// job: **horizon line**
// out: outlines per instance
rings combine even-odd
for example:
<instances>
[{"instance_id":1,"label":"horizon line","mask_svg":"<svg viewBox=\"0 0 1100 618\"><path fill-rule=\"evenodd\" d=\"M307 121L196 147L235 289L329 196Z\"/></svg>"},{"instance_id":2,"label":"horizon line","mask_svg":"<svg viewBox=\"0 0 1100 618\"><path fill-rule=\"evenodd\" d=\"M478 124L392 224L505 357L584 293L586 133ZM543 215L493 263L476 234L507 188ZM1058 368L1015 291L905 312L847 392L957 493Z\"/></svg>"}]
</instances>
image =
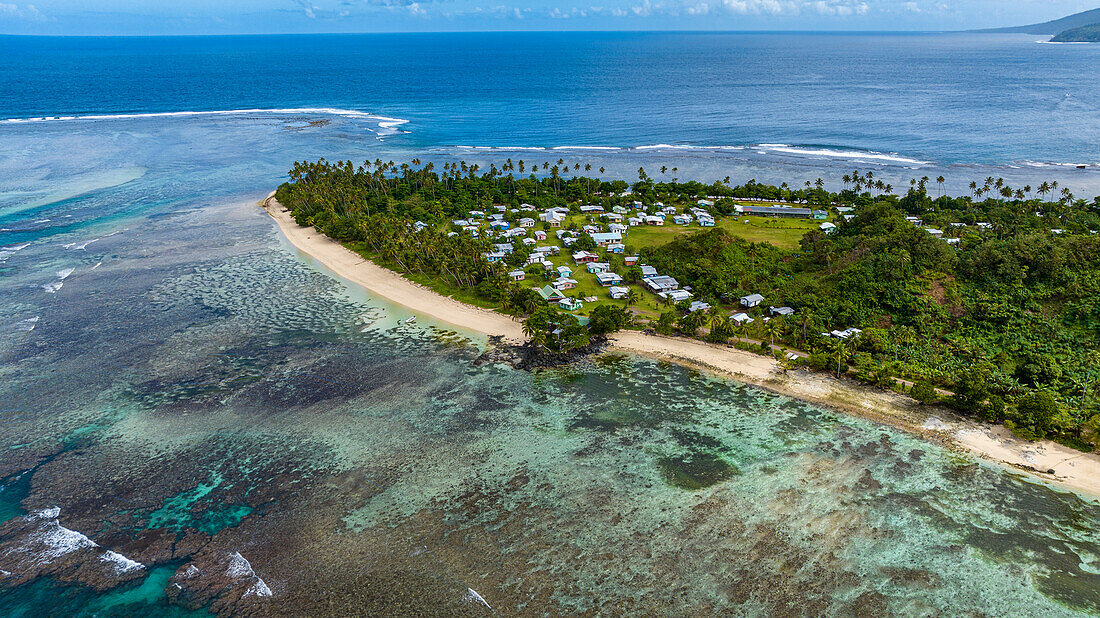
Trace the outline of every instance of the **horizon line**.
<instances>
[{"instance_id":1,"label":"horizon line","mask_svg":"<svg viewBox=\"0 0 1100 618\"><path fill-rule=\"evenodd\" d=\"M666 29L577 29L559 30L537 29L488 29L484 30L419 30L397 31L314 32L216 33L144 34L50 34L0 33L0 37L23 38L141 38L234 37L339 36L382 35L459 34L734 34L757 35L793 34L822 35L885 34L900 35L939 34L1029 34L1018 33L992 32L988 29L970 30L883 30L879 29L863 30L765 30L734 30Z\"/></svg>"}]
</instances>

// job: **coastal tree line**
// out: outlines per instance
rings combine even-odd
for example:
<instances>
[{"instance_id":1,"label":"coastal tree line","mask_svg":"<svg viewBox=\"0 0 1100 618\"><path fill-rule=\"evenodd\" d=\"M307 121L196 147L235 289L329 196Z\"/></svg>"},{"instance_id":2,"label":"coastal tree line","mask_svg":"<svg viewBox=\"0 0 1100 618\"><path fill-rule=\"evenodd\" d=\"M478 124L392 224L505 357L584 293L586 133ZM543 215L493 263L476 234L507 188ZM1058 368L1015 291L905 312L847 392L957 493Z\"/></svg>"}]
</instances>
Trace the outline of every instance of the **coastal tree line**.
<instances>
[{"instance_id":1,"label":"coastal tree line","mask_svg":"<svg viewBox=\"0 0 1100 618\"><path fill-rule=\"evenodd\" d=\"M764 294L770 304L794 306L795 315L744 326L731 322L727 311L692 312L671 305L647 327L721 342L744 336L809 352L811 366L885 385L900 377L915 382L914 398L935 401L935 387L951 390L950 404L967 413L1004 422L1030 438L1048 435L1081 447L1096 439L1100 424L1100 235L1100 197L1086 202L1053 182L1015 188L994 177L974 182L970 195L950 196L943 190L944 178L914 178L900 195L870 172L845 174L841 191L830 192L821 181L795 188L748 181L744 184L655 181L641 168L634 183L582 175L579 164L509 161L482 170L478 165L371 162L360 164L321 161L296 164L276 195L300 224L312 226L390 267L454 288L529 319L529 331L536 344L554 353L589 344L589 329L576 327L576 318L547 307L529 287L513 284L503 274L510 266L485 262L489 240L451 232L445 223L497 204L571 207L588 202L610 207L640 202L651 211L654 203L691 204L708 197L714 214L733 214L736 199L758 199L851 207L851 218L838 220L836 233L808 232L793 252L741 239L719 228L680 236L666 245L642 249L643 260L692 287L695 298L719 306L750 292ZM926 227L966 226L955 248L905 218L918 216ZM600 334L631 325L630 313L590 316ZM821 336L828 329L863 328L860 338L847 341ZM627 281L641 277L630 269Z\"/></svg>"}]
</instances>

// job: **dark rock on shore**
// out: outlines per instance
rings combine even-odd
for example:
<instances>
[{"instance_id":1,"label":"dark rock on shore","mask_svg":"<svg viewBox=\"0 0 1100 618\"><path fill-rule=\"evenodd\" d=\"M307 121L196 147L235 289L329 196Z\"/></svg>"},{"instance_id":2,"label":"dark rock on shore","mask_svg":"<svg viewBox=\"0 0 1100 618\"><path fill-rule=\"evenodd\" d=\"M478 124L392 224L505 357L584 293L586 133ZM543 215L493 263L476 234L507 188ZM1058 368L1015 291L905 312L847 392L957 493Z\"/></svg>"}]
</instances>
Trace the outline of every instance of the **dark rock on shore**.
<instances>
[{"instance_id":1,"label":"dark rock on shore","mask_svg":"<svg viewBox=\"0 0 1100 618\"><path fill-rule=\"evenodd\" d=\"M66 528L59 523L60 508L52 508L35 511L28 515L8 521L0 529L0 587L14 587L46 575L64 583L80 583L101 592L143 577L146 572L145 566L114 551L102 547L80 532Z\"/></svg>"},{"instance_id":2,"label":"dark rock on shore","mask_svg":"<svg viewBox=\"0 0 1100 618\"><path fill-rule=\"evenodd\" d=\"M606 349L608 345L607 340L602 338L594 341L588 345L562 354L548 353L537 348L529 341L521 345L506 344L500 336L494 336L489 339L490 344L487 350L474 360L475 366L493 363L509 364L515 369L530 371L565 366L585 359Z\"/></svg>"},{"instance_id":3,"label":"dark rock on shore","mask_svg":"<svg viewBox=\"0 0 1100 618\"><path fill-rule=\"evenodd\" d=\"M205 607L217 615L252 616L267 616L270 612L268 601L274 594L266 583L255 573L250 563L239 552L209 551L196 556L194 560L179 568L170 580L166 593L171 602L195 610Z\"/></svg>"}]
</instances>

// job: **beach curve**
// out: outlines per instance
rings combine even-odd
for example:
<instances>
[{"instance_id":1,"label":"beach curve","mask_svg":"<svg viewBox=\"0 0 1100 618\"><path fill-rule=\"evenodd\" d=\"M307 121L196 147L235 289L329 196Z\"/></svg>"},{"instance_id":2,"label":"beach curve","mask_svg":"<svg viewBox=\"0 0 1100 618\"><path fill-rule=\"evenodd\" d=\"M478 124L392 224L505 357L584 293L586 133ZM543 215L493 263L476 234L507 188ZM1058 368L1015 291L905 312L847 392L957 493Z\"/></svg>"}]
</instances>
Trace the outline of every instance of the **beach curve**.
<instances>
[{"instance_id":1,"label":"beach curve","mask_svg":"<svg viewBox=\"0 0 1100 618\"><path fill-rule=\"evenodd\" d=\"M924 406L900 394L802 370L788 371L776 360L734 348L686 338L646 334L636 331L621 331L609 337L611 351L635 354L729 377L789 397L854 415L920 436L951 449L1015 470L1039 481L1076 492L1090 499L1100 498L1100 456L1081 452L1048 440L1033 442L1016 439L1003 427L979 423L961 417L944 408ZM521 323L509 316L461 302L408 279L395 272L370 261L313 228L299 225L271 193L260 203L292 245L333 272L371 292L422 315L487 336L499 336L507 343L520 344L526 340Z\"/></svg>"}]
</instances>

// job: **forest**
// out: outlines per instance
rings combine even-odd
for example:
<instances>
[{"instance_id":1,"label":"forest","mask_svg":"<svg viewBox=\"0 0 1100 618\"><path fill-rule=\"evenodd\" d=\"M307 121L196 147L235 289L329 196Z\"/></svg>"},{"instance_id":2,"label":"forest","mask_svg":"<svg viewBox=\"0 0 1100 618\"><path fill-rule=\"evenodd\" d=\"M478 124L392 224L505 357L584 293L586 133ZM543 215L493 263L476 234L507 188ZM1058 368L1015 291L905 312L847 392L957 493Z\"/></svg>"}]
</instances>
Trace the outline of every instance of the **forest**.
<instances>
[{"instance_id":1,"label":"forest","mask_svg":"<svg viewBox=\"0 0 1100 618\"><path fill-rule=\"evenodd\" d=\"M1100 376L1100 211L1100 197L1087 201L1052 183L1016 188L994 177L972 182L970 196L949 196L943 189L944 179L914 178L902 194L869 173L845 174L841 190L828 191L823 180L795 187L748 182L734 186L728 178L711 183L655 181L641 168L635 181L599 179L603 172L581 164L506 162L482 170L477 165L368 162L362 165L322 161L297 163L275 195L301 225L310 225L376 261L462 299L534 319L528 333L558 350L589 343L573 317L548 308L530 285L509 280L506 274L525 254L522 245L505 263L490 263L482 257L496 240L457 232L451 221L497 205L509 206L505 219L514 220L522 203L540 210L560 206L576 213L581 204L638 207L652 213L656 204L684 206L702 203L717 217L735 216L738 200L769 200L831 209L835 232L808 231L793 251L743 239L723 228L686 231L666 244L637 249L643 261L691 288L694 298L713 305L709 312L689 312L685 305L668 304L658 317L601 310L588 325L603 334L621 327L644 328L725 342L749 335L779 348L806 351L809 366L897 389L896 377L914 384L910 393L920 401L941 401L969 415L1002 422L1025 438L1050 437L1085 450L1097 439L1100 423L1097 389ZM741 326L730 321L727 308L751 292L766 296L769 305L793 307L795 314ZM831 329L862 328L858 338L846 340L825 336ZM951 231L953 245L927 231L926 226ZM938 397L936 387L951 394Z\"/></svg>"}]
</instances>

